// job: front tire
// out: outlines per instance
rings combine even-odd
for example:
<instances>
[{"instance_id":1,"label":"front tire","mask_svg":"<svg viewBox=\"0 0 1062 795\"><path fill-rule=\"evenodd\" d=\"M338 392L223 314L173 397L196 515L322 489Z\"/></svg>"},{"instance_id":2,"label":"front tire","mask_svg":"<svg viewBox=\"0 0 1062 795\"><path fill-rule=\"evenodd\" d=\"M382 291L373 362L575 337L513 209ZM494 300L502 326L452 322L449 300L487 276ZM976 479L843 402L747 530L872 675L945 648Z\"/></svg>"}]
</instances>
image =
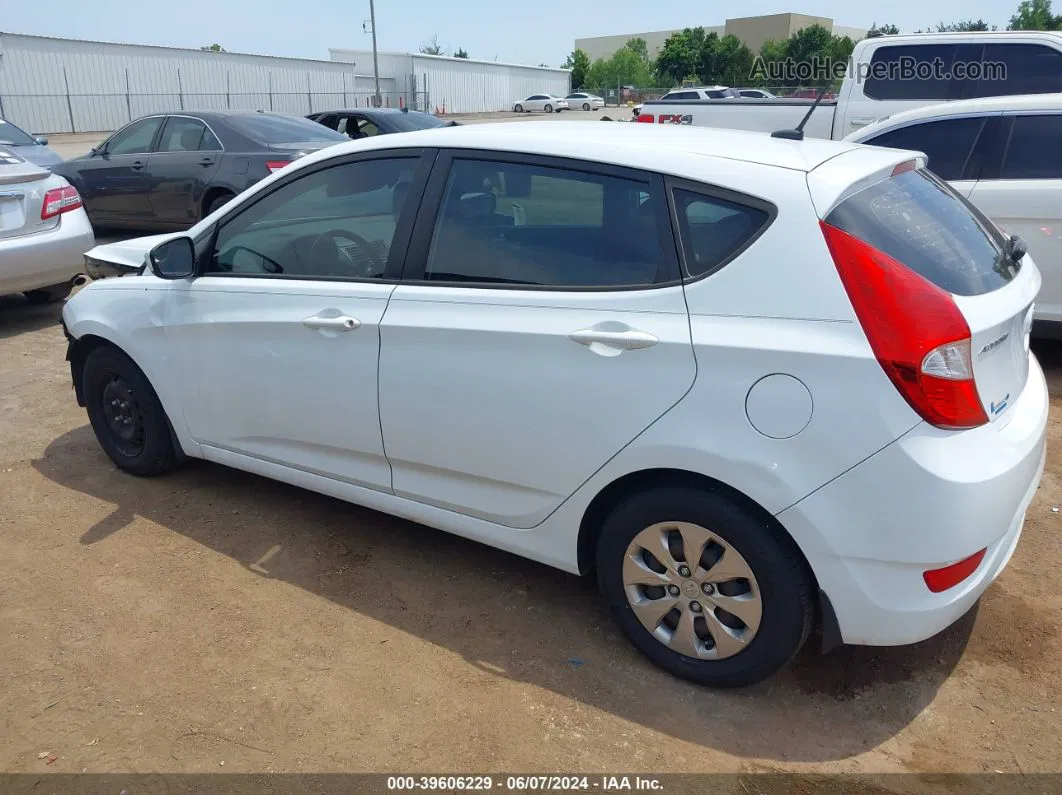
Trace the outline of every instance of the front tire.
<instances>
[{"instance_id":1,"label":"front tire","mask_svg":"<svg viewBox=\"0 0 1062 795\"><path fill-rule=\"evenodd\" d=\"M82 373L82 386L90 423L103 450L120 469L138 476L153 476L170 470L179 462L167 418L158 397L145 375L129 357L113 346L103 345L92 350L86 358Z\"/></svg>"},{"instance_id":2,"label":"front tire","mask_svg":"<svg viewBox=\"0 0 1062 795\"><path fill-rule=\"evenodd\" d=\"M659 487L633 495L615 508L606 520L598 543L596 563L600 588L618 624L637 649L658 666L680 678L711 687L738 687L760 682L782 669L800 649L809 634L813 614L811 578L801 553L790 537L778 526L743 503L719 491L679 487Z\"/></svg>"},{"instance_id":3,"label":"front tire","mask_svg":"<svg viewBox=\"0 0 1062 795\"><path fill-rule=\"evenodd\" d=\"M58 302L63 300L68 297L73 288L73 280L59 284L34 290L26 291L24 294L30 303L38 305Z\"/></svg>"},{"instance_id":4,"label":"front tire","mask_svg":"<svg viewBox=\"0 0 1062 795\"><path fill-rule=\"evenodd\" d=\"M517 104L514 108L514 112L519 113L523 113L523 107L521 104Z\"/></svg>"}]
</instances>

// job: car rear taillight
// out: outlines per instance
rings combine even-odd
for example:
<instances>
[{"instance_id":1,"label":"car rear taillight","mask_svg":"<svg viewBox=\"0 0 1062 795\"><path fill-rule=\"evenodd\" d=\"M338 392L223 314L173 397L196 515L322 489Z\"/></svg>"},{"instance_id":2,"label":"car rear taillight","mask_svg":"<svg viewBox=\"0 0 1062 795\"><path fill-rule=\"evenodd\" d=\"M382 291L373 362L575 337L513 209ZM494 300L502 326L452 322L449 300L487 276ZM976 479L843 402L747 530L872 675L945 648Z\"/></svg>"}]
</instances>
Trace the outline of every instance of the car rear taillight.
<instances>
[{"instance_id":1,"label":"car rear taillight","mask_svg":"<svg viewBox=\"0 0 1062 795\"><path fill-rule=\"evenodd\" d=\"M646 123L655 123L655 118L653 114L639 114L636 119L637 122Z\"/></svg>"},{"instance_id":2,"label":"car rear taillight","mask_svg":"<svg viewBox=\"0 0 1062 795\"><path fill-rule=\"evenodd\" d=\"M983 549L978 552L958 562L939 569L930 570L923 572L923 578L930 591L934 593L940 593L957 585L973 574L980 565L986 554L987 549Z\"/></svg>"},{"instance_id":3,"label":"car rear taillight","mask_svg":"<svg viewBox=\"0 0 1062 795\"><path fill-rule=\"evenodd\" d=\"M52 189L45 193L40 216L41 220L46 220L83 206L81 198L75 187L69 185L64 187Z\"/></svg>"},{"instance_id":4,"label":"car rear taillight","mask_svg":"<svg viewBox=\"0 0 1062 795\"><path fill-rule=\"evenodd\" d=\"M270 173L274 173L279 170L289 165L290 165L291 161L267 161L266 166Z\"/></svg>"},{"instance_id":5,"label":"car rear taillight","mask_svg":"<svg viewBox=\"0 0 1062 795\"><path fill-rule=\"evenodd\" d=\"M988 420L975 383L972 364L970 329L950 294L930 282L892 257L834 226L820 222L827 245L863 330L879 363L901 395L926 422L943 429L966 429L986 424Z\"/></svg>"}]
</instances>

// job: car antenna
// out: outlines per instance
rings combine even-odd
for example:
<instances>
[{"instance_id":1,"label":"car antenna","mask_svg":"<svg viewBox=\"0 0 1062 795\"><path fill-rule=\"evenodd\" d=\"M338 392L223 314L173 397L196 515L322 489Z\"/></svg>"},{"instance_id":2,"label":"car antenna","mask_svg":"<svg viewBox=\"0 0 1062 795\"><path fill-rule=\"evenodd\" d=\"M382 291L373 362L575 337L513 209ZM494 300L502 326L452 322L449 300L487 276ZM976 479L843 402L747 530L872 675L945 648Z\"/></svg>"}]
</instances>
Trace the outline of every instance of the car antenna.
<instances>
[{"instance_id":1,"label":"car antenna","mask_svg":"<svg viewBox=\"0 0 1062 795\"><path fill-rule=\"evenodd\" d=\"M824 84L808 111L796 128L778 130L771 133L771 137L776 138L799 141L804 139L804 127L814 112L821 102L827 92L829 85Z\"/></svg>"}]
</instances>

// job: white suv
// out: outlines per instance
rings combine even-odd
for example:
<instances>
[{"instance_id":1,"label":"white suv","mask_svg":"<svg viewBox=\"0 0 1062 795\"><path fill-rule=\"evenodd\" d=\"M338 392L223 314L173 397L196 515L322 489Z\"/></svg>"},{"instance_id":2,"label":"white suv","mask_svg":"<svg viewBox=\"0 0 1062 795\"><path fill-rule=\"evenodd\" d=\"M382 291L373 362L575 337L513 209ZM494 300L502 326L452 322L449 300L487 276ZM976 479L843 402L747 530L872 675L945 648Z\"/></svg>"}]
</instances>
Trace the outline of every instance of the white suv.
<instances>
[{"instance_id":1,"label":"white suv","mask_svg":"<svg viewBox=\"0 0 1062 795\"><path fill-rule=\"evenodd\" d=\"M855 132L846 140L917 151L928 155L928 167L984 212L1006 232L1023 237L1043 274L1043 287L1037 301L1035 334L1062 338L1062 146L1062 94L990 97L919 108L895 115Z\"/></svg>"},{"instance_id":2,"label":"white suv","mask_svg":"<svg viewBox=\"0 0 1062 795\"><path fill-rule=\"evenodd\" d=\"M574 122L561 125L481 125L406 133L329 147L276 172L184 233L98 247L89 257L122 266L136 255L146 264L140 274L93 282L67 303L63 314L74 386L103 449L119 467L135 475L157 475L189 456L226 464L413 520L573 572L593 572L619 625L642 653L676 676L719 687L758 682L786 665L818 623L828 643L905 644L928 638L964 615L1009 561L1043 469L1048 402L1044 376L1028 348L1027 328L1040 280L1032 259L907 153L819 140L798 142L730 131Z\"/></svg>"}]
</instances>

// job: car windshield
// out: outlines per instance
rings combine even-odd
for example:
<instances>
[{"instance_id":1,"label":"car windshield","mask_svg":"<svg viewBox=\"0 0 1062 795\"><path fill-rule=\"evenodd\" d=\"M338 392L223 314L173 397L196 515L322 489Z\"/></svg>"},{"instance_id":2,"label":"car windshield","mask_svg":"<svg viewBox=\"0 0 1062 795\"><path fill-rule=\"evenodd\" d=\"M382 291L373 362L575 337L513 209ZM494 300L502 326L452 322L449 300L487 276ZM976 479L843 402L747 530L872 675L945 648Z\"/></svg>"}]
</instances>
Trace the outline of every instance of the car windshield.
<instances>
[{"instance_id":1,"label":"car windshield","mask_svg":"<svg viewBox=\"0 0 1062 795\"><path fill-rule=\"evenodd\" d=\"M398 131L409 131L447 126L448 122L442 120L430 114L417 111L411 111L404 113L394 114L387 118Z\"/></svg>"},{"instance_id":2,"label":"car windshield","mask_svg":"<svg viewBox=\"0 0 1062 795\"><path fill-rule=\"evenodd\" d=\"M0 144L17 145L26 145L35 144L35 140L29 135L14 125L0 118Z\"/></svg>"},{"instance_id":3,"label":"car windshield","mask_svg":"<svg viewBox=\"0 0 1062 795\"><path fill-rule=\"evenodd\" d=\"M348 141L348 137L305 118L266 114L231 115L228 120L233 127L253 140L263 145L323 141Z\"/></svg>"}]
</instances>

